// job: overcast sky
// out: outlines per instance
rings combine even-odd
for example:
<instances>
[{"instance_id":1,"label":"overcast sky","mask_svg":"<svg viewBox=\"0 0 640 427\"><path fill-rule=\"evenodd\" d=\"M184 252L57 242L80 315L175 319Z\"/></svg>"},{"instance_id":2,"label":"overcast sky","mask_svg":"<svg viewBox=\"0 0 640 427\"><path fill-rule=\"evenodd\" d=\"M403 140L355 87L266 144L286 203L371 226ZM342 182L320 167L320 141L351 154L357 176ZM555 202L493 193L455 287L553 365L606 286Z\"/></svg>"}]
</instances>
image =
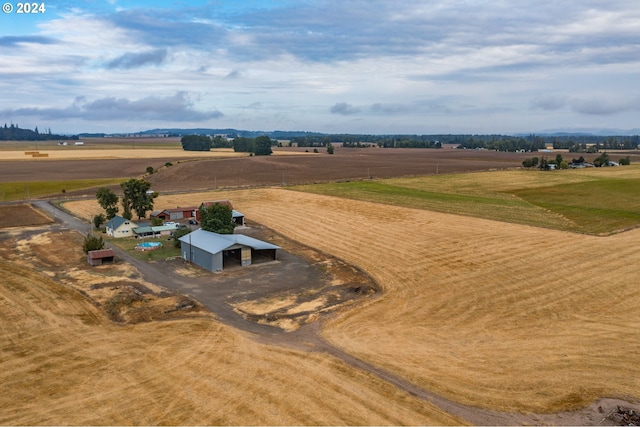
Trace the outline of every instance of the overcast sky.
<instances>
[{"instance_id":1,"label":"overcast sky","mask_svg":"<svg viewBox=\"0 0 640 427\"><path fill-rule=\"evenodd\" d=\"M289 1L51 0L39 14L17 14L17 2L11 1L13 12L0 14L0 122L15 123L24 128L52 129L55 133L104 132L129 132L168 127L202 127L256 130L303 130L333 133L493 133L536 132L552 129L613 128L624 129L640 128L640 3L636 0L454 0L390 1L308 0Z\"/></svg>"}]
</instances>

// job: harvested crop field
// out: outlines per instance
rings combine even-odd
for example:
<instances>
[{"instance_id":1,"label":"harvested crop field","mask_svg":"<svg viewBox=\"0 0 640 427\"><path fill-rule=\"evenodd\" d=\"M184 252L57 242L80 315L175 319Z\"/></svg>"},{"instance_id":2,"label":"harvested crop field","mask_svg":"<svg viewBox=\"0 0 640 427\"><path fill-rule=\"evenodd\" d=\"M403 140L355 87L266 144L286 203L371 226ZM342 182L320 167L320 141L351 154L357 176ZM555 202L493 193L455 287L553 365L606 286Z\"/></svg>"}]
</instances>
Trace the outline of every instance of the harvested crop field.
<instances>
[{"instance_id":1,"label":"harvested crop field","mask_svg":"<svg viewBox=\"0 0 640 427\"><path fill-rule=\"evenodd\" d=\"M430 390L468 404L504 410L550 412L583 406L604 395L639 399L637 379L640 375L637 356L640 352L640 295L637 291L640 230L609 237L593 237L479 219L280 190L269 190L232 195L248 216L296 240L331 253L371 274L386 291L384 298L332 320L323 331L326 338L348 352L397 373Z\"/></svg>"},{"instance_id":2,"label":"harvested crop field","mask_svg":"<svg viewBox=\"0 0 640 427\"><path fill-rule=\"evenodd\" d=\"M246 334L224 325L207 313L190 313L171 321L116 324L94 303L107 301L106 292L117 292L125 276L130 284L136 282L136 271L113 271L109 265L95 269L87 267L77 243L79 236L50 233L21 235L13 230L0 232L1 269L3 278L0 288L0 408L0 425L302 425L461 424L459 420L371 375L353 368L328 355L257 343ZM46 249L58 239L64 239L64 254ZM87 290L84 297L77 287Z\"/></svg>"},{"instance_id":3,"label":"harvested crop field","mask_svg":"<svg viewBox=\"0 0 640 427\"><path fill-rule=\"evenodd\" d=\"M638 292L640 229L603 238L423 210L275 189L165 196L157 201L169 205L186 205L213 198L229 198L247 217L298 241L332 254L368 272L384 290L382 297L367 305L341 314L326 325L322 335L345 351L391 371L425 388L465 404L501 410L545 413L582 407L601 397L618 397L637 402L640 371L636 358L640 351L640 296Z\"/></svg>"},{"instance_id":4,"label":"harvested crop field","mask_svg":"<svg viewBox=\"0 0 640 427\"><path fill-rule=\"evenodd\" d=\"M502 153L483 150L431 149L352 149L336 148L334 156L323 153L306 153L304 148L275 148L272 156L233 157L236 153L221 150L209 153L187 152L175 149L167 151L174 156L164 157L153 155L161 151L153 149L101 150L75 150L88 155L80 159L30 158L26 160L3 160L6 152L0 151L1 182L57 181L62 180L133 177L144 175L147 167L151 166L158 171L148 178L156 191L166 191L221 188L226 187L249 187L298 183L305 183L414 175L426 175L519 167L526 153ZM102 159L90 158L91 151L104 153L106 157ZM172 167L164 167L167 162L173 163ZM22 151L19 156L25 157Z\"/></svg>"}]
</instances>

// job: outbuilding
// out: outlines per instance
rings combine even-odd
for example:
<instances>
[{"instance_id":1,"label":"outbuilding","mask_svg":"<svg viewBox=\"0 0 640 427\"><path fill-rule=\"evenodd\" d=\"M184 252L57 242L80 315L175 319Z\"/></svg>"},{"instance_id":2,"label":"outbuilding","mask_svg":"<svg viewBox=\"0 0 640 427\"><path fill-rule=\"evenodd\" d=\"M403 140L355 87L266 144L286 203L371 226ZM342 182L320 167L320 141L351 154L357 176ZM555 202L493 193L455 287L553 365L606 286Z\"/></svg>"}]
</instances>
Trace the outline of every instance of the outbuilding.
<instances>
[{"instance_id":1,"label":"outbuilding","mask_svg":"<svg viewBox=\"0 0 640 427\"><path fill-rule=\"evenodd\" d=\"M241 234L219 234L200 229L198 229L180 238L182 258L210 271L220 271L227 267L235 265L244 266L250 265L256 261L268 261L276 259L276 251L281 247Z\"/></svg>"},{"instance_id":2,"label":"outbuilding","mask_svg":"<svg viewBox=\"0 0 640 427\"><path fill-rule=\"evenodd\" d=\"M150 214L150 217L155 217L163 219L164 221L173 220L177 220L195 217L197 213L198 207L185 207L183 208L177 208L167 209L155 211Z\"/></svg>"},{"instance_id":3,"label":"outbuilding","mask_svg":"<svg viewBox=\"0 0 640 427\"><path fill-rule=\"evenodd\" d=\"M98 266L107 263L111 263L115 262L115 252L111 249L103 249L99 250L95 250L87 252L87 261L90 265L94 266Z\"/></svg>"}]
</instances>

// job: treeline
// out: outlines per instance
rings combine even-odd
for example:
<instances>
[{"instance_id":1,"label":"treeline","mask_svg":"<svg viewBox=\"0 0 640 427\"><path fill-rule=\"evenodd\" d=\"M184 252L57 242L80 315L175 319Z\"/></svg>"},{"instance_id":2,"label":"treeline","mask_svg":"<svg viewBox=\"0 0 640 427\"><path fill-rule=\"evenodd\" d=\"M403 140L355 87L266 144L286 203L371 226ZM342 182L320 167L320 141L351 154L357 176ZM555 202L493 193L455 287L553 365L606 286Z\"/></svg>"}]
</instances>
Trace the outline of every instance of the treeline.
<instances>
[{"instance_id":1,"label":"treeline","mask_svg":"<svg viewBox=\"0 0 640 427\"><path fill-rule=\"evenodd\" d=\"M231 140L217 136L213 138L205 135L186 135L181 138L182 148L186 151L210 151L211 148L233 148L235 152L247 152L256 155L268 155L272 154L271 146L275 143L270 137L265 135L255 138L237 137Z\"/></svg>"},{"instance_id":2,"label":"treeline","mask_svg":"<svg viewBox=\"0 0 640 427\"><path fill-rule=\"evenodd\" d=\"M330 144L341 143L343 147L350 148L358 148L374 146L385 148L441 148L443 142L433 135L383 135L349 134L332 134L330 135L315 135L296 137L291 138L291 142L299 147L326 147Z\"/></svg>"},{"instance_id":3,"label":"treeline","mask_svg":"<svg viewBox=\"0 0 640 427\"><path fill-rule=\"evenodd\" d=\"M20 128L16 125L12 124L9 126L5 123L3 127L0 128L0 140L7 141L27 141L50 140L70 139L74 140L79 138L76 136L67 137L55 134L52 134L51 129L49 129L44 133L40 133L37 127L33 130Z\"/></svg>"},{"instance_id":4,"label":"treeline","mask_svg":"<svg viewBox=\"0 0 640 427\"><path fill-rule=\"evenodd\" d=\"M624 150L637 149L640 142L640 136L636 135L634 136L610 136L606 137L586 136L580 136L554 137L552 143L554 149L567 149L571 152L582 153L596 153L602 150Z\"/></svg>"}]
</instances>

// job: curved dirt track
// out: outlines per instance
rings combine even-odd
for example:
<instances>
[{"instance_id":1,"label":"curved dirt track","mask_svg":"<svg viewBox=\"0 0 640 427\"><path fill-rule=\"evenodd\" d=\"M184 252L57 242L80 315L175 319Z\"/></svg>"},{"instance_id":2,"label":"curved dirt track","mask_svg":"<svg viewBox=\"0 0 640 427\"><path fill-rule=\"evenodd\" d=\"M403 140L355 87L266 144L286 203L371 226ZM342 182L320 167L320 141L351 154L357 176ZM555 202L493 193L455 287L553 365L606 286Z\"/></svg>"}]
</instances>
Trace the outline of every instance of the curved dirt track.
<instances>
[{"instance_id":1,"label":"curved dirt track","mask_svg":"<svg viewBox=\"0 0 640 427\"><path fill-rule=\"evenodd\" d=\"M320 334L321 322L316 322L303 326L294 332L286 333L279 329L245 320L223 303L218 302L214 299L199 300L225 323L236 328L249 332L256 341L267 344L294 348L298 350L327 353L349 365L375 376L399 389L430 403L451 414L475 425L513 425L536 424L571 425L591 425L607 423L605 415L618 405L630 406L628 402L612 399L602 399L580 411L555 414L529 414L505 413L477 408L457 403L422 388L399 376L347 353L324 340ZM135 260L116 247L119 256L133 264L146 280L169 289L186 290L191 284L176 275L167 275L167 271L161 271L148 263ZM35 202L38 207L51 213L69 228L85 233L89 227L75 218L58 210L47 202Z\"/></svg>"}]
</instances>

